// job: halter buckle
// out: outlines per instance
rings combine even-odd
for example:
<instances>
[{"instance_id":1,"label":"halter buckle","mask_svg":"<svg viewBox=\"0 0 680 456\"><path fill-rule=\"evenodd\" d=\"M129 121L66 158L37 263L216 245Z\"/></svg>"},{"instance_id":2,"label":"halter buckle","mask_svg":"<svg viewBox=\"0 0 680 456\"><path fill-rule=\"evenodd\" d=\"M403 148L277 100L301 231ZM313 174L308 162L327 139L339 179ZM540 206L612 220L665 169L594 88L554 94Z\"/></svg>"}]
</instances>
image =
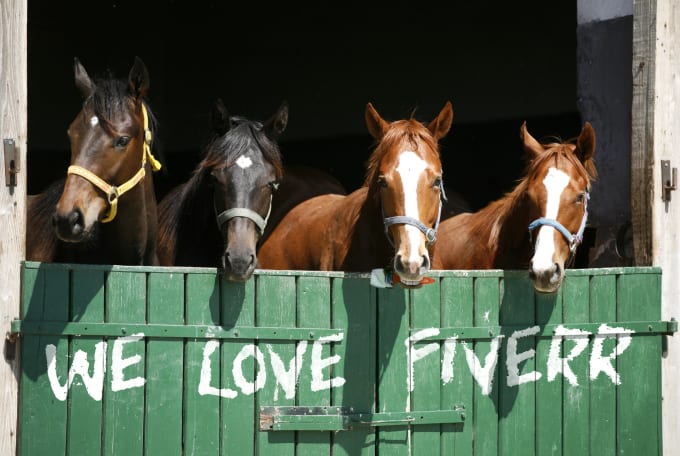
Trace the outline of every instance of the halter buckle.
<instances>
[{"instance_id":1,"label":"halter buckle","mask_svg":"<svg viewBox=\"0 0 680 456\"><path fill-rule=\"evenodd\" d=\"M107 199L109 204L111 204L116 201L119 197L119 191L118 187L114 186L111 186L107 193Z\"/></svg>"},{"instance_id":2,"label":"halter buckle","mask_svg":"<svg viewBox=\"0 0 680 456\"><path fill-rule=\"evenodd\" d=\"M436 241L437 235L437 231L431 228L425 232L425 236L428 243L428 244L432 244Z\"/></svg>"}]
</instances>

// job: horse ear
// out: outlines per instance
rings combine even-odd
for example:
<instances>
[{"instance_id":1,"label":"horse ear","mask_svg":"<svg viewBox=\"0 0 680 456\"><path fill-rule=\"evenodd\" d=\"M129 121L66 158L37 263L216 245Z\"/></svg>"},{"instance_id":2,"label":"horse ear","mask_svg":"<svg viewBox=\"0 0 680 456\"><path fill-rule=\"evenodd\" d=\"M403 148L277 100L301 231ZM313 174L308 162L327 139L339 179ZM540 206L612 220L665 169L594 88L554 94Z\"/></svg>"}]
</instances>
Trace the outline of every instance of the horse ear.
<instances>
[{"instance_id":1,"label":"horse ear","mask_svg":"<svg viewBox=\"0 0 680 456\"><path fill-rule=\"evenodd\" d=\"M264 125L267 136L273 139L277 139L287 126L289 109L287 101L283 101L275 114L271 118L266 121Z\"/></svg>"},{"instance_id":2,"label":"horse ear","mask_svg":"<svg viewBox=\"0 0 680 456\"><path fill-rule=\"evenodd\" d=\"M524 148L530 160L534 159L544 151L544 147L528 132L525 121L522 125L520 131L520 137L523 143Z\"/></svg>"},{"instance_id":3,"label":"horse ear","mask_svg":"<svg viewBox=\"0 0 680 456\"><path fill-rule=\"evenodd\" d=\"M213 103L212 116L212 123L213 129L217 134L221 136L228 132L231 128L231 124L228 112L221 98L219 98Z\"/></svg>"},{"instance_id":4,"label":"horse ear","mask_svg":"<svg viewBox=\"0 0 680 456\"><path fill-rule=\"evenodd\" d=\"M134 63L130 71L128 81L129 93L138 99L145 97L148 92L150 84L150 80L148 71L144 63L139 57L135 57Z\"/></svg>"},{"instance_id":5,"label":"horse ear","mask_svg":"<svg viewBox=\"0 0 680 456\"><path fill-rule=\"evenodd\" d=\"M383 119L381 117L370 102L366 105L365 115L365 119L369 132L376 140L380 140L384 135L388 128L388 123Z\"/></svg>"},{"instance_id":6,"label":"horse ear","mask_svg":"<svg viewBox=\"0 0 680 456\"><path fill-rule=\"evenodd\" d=\"M428 128L434 137L437 141L444 137L449 131L451 127L453 119L453 110L451 102L448 100L446 104L443 108L437 117L429 123Z\"/></svg>"},{"instance_id":7,"label":"horse ear","mask_svg":"<svg viewBox=\"0 0 680 456\"><path fill-rule=\"evenodd\" d=\"M589 122L586 122L576 142L576 148L575 152L580 161L583 163L592 158L595 152L596 142L595 132L592 126Z\"/></svg>"},{"instance_id":8,"label":"horse ear","mask_svg":"<svg viewBox=\"0 0 680 456\"><path fill-rule=\"evenodd\" d=\"M74 63L75 83L77 88L84 98L87 98L92 95L96 88L96 86L87 73L84 67L81 63L77 57L74 59Z\"/></svg>"}]
</instances>

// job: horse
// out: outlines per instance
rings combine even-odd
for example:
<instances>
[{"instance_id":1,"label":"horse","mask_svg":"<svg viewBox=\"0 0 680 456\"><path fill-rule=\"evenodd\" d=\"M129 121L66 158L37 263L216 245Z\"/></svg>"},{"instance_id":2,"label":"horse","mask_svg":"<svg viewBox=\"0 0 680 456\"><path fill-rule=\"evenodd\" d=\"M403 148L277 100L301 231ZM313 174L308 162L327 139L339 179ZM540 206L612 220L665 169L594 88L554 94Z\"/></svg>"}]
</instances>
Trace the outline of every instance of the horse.
<instances>
[{"instance_id":1,"label":"horse","mask_svg":"<svg viewBox=\"0 0 680 456\"><path fill-rule=\"evenodd\" d=\"M204 157L197 165L188 181L172 189L159 203L159 255L161 265L222 267L224 279L240 282L246 281L257 266L257 252L258 241L267 225L274 195L282 179L283 165L277 141L288 122L288 104L284 101L273 115L265 122L249 120L241 116L229 116L223 102L219 98L213 105L212 120L213 134L204 149Z\"/></svg>"},{"instance_id":2,"label":"horse","mask_svg":"<svg viewBox=\"0 0 680 456\"><path fill-rule=\"evenodd\" d=\"M438 141L449 132L453 118L453 107L448 101L437 117L426 125L412 118L390 122L382 118L370 102L366 105L365 118L368 130L377 143L368 161L364 185L348 195L322 195L304 201L291 210L262 245L259 254L260 266L265 269L340 270L354 272L364 272L391 263L403 286L416 288L429 270L431 249L436 237L443 196L442 171Z\"/></svg>"},{"instance_id":3,"label":"horse","mask_svg":"<svg viewBox=\"0 0 680 456\"><path fill-rule=\"evenodd\" d=\"M564 142L541 143L531 136L524 121L519 132L528 161L525 175L511 192L474 213L459 215L441 222L440 237L435 247L433 269L512 269L527 268L536 291L546 293L557 292L563 279L565 267L569 267L581 242L587 219L587 207L591 185L597 174L593 159L596 141L593 127L587 121L577 138Z\"/></svg>"},{"instance_id":4,"label":"horse","mask_svg":"<svg viewBox=\"0 0 680 456\"><path fill-rule=\"evenodd\" d=\"M77 58L74 61L75 84L84 99L81 109L68 128L71 152L71 158L66 177L54 182L42 193L28 197L27 214L27 259L33 261L133 265L157 265L157 207L152 179L144 176L161 165L150 152L157 123L146 99L150 84L148 71L141 59L136 58L126 81L109 76L94 81Z\"/></svg>"}]
</instances>

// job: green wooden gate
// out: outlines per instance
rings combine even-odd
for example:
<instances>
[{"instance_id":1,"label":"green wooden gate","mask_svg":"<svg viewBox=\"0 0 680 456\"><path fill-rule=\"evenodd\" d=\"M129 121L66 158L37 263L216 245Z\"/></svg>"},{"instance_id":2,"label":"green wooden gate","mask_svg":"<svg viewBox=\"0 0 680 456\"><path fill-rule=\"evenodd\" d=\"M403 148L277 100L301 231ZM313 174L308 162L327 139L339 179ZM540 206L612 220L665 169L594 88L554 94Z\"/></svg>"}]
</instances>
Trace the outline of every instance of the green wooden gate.
<instances>
[{"instance_id":1,"label":"green wooden gate","mask_svg":"<svg viewBox=\"0 0 680 456\"><path fill-rule=\"evenodd\" d=\"M660 363L665 335L676 331L675 321L660 322L660 269L632 268L569 271L558 295L535 295L525 272L449 271L432 273L437 281L418 290L372 288L366 274L259 272L244 285L222 281L215 269L24 264L22 317L12 327L22 338L21 421L20 449L22 455L251 455L489 455L662 454Z\"/></svg>"}]
</instances>

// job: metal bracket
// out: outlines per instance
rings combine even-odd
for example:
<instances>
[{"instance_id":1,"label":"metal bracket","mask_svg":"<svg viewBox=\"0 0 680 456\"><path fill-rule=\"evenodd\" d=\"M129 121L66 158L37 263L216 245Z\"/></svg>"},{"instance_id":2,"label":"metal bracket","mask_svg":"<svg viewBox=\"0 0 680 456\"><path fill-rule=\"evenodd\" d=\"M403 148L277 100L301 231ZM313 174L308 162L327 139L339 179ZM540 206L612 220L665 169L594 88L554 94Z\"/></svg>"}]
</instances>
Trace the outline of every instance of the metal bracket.
<instances>
[{"instance_id":1,"label":"metal bracket","mask_svg":"<svg viewBox=\"0 0 680 456\"><path fill-rule=\"evenodd\" d=\"M463 423L465 419L464 406L456 406L449 410L416 411L408 412L355 413L353 407L335 406L261 406L259 415L260 431L336 431L351 430L355 428L437 424L450 424Z\"/></svg>"},{"instance_id":2,"label":"metal bracket","mask_svg":"<svg viewBox=\"0 0 680 456\"><path fill-rule=\"evenodd\" d=\"M662 199L665 203L671 200L671 191L676 190L677 186L677 168L671 168L670 160L661 160L662 184Z\"/></svg>"},{"instance_id":3,"label":"metal bracket","mask_svg":"<svg viewBox=\"0 0 680 456\"><path fill-rule=\"evenodd\" d=\"M16 186L16 175L19 171L19 158L18 158L14 139L5 138L3 141L4 150L5 172L5 178L6 186Z\"/></svg>"}]
</instances>

